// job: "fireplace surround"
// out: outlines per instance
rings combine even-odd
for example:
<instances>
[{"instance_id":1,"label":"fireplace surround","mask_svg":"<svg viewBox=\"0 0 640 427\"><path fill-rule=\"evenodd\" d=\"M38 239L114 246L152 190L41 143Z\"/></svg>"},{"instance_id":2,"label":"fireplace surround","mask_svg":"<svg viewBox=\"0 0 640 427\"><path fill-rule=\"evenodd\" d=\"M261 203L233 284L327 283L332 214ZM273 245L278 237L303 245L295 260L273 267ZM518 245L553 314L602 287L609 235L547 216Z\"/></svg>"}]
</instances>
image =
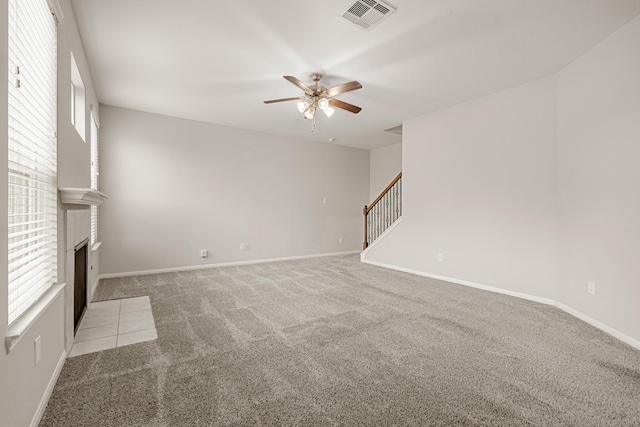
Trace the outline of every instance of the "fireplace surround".
<instances>
[{"instance_id":1,"label":"fireplace surround","mask_svg":"<svg viewBox=\"0 0 640 427\"><path fill-rule=\"evenodd\" d=\"M67 285L65 289L65 348L68 355L74 342L75 331L82 318L82 314L89 305L97 283L98 275L99 249L100 243L96 242L92 244L90 240L91 227L90 206L100 204L108 197L97 190L78 188L60 188L62 224L58 224L64 227L64 276L59 272L59 278L63 277ZM83 276L76 281L77 274ZM78 257L80 264L75 262Z\"/></svg>"}]
</instances>

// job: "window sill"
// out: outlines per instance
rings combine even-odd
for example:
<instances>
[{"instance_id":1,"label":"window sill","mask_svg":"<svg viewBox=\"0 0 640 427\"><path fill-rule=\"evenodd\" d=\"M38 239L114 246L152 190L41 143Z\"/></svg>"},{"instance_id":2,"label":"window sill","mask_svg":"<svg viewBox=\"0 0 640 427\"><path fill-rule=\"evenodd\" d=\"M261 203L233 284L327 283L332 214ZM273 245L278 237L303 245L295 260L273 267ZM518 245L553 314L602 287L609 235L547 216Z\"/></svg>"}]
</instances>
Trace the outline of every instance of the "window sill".
<instances>
[{"instance_id":1,"label":"window sill","mask_svg":"<svg viewBox=\"0 0 640 427\"><path fill-rule=\"evenodd\" d=\"M99 242L95 242L91 247L92 252L93 251L97 251L100 247L102 243L102 242L97 241Z\"/></svg>"},{"instance_id":2,"label":"window sill","mask_svg":"<svg viewBox=\"0 0 640 427\"><path fill-rule=\"evenodd\" d=\"M33 305L8 327L5 339L5 344L7 355L11 352L33 324L37 321L41 314L46 310L62 291L66 283L54 284L34 305Z\"/></svg>"}]
</instances>

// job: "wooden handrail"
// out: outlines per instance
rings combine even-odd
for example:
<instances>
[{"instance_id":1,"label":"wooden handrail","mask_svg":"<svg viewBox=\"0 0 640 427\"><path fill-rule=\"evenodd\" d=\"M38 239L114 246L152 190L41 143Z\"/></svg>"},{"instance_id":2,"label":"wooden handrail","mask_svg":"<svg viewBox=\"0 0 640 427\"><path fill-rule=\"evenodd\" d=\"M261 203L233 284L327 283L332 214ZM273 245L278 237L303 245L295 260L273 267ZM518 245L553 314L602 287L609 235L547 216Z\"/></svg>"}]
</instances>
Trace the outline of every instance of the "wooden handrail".
<instances>
[{"instance_id":1,"label":"wooden handrail","mask_svg":"<svg viewBox=\"0 0 640 427\"><path fill-rule=\"evenodd\" d=\"M363 210L364 216L364 235L363 250L365 250L368 246L368 242L367 238L368 234L367 215L367 206L365 205Z\"/></svg>"},{"instance_id":2,"label":"wooden handrail","mask_svg":"<svg viewBox=\"0 0 640 427\"><path fill-rule=\"evenodd\" d=\"M402 172L400 172L391 182L380 194L369 206L365 206L365 215L369 212L390 189L402 176Z\"/></svg>"},{"instance_id":3,"label":"wooden handrail","mask_svg":"<svg viewBox=\"0 0 640 427\"><path fill-rule=\"evenodd\" d=\"M379 201L383 199L386 195L402 177L402 172L400 172L391 182L380 194L369 206L365 205L363 210L364 218L364 235L363 250L367 248L369 244L368 239L368 227L367 216L370 211L374 208Z\"/></svg>"}]
</instances>

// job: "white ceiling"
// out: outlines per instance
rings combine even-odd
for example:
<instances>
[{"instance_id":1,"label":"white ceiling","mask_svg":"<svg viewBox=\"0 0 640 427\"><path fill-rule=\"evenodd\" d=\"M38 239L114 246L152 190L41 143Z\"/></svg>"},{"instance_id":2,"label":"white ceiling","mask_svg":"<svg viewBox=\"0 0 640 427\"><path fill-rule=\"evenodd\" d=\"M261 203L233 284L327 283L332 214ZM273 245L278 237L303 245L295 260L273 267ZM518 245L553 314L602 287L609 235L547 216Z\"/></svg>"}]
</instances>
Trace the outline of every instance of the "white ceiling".
<instances>
[{"instance_id":1,"label":"white ceiling","mask_svg":"<svg viewBox=\"0 0 640 427\"><path fill-rule=\"evenodd\" d=\"M354 2L347 0L179 0L71 0L100 102L110 105L328 143L328 138L336 138L334 143L371 149L401 141L399 135L383 131L410 119L468 100L553 74L640 13L640 0L391 0L397 12L368 32L337 17ZM359 81L364 88L336 97L364 109L357 115L338 109L330 119L321 114L314 132L310 133L310 122L303 119L294 102L265 105L264 100L302 95L302 91L281 77L290 74L310 85L312 72L324 73L323 85L327 87L353 80Z\"/></svg>"}]
</instances>

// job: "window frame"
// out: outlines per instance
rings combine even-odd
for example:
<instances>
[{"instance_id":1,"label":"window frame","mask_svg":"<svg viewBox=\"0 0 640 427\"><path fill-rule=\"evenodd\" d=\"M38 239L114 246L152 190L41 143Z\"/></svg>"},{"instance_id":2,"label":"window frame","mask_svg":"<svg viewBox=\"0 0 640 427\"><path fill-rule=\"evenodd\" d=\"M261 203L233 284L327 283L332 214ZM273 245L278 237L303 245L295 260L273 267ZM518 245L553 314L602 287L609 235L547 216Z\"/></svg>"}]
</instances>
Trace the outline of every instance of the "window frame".
<instances>
[{"instance_id":1,"label":"window frame","mask_svg":"<svg viewBox=\"0 0 640 427\"><path fill-rule=\"evenodd\" d=\"M99 190L99 133L100 123L93 105L91 105L90 130L90 138L91 144L90 148L91 154L90 166L91 182L91 190ZM90 244L93 250L98 249L93 247L98 241L98 218L99 214L97 205L91 205L90 220Z\"/></svg>"},{"instance_id":2,"label":"window frame","mask_svg":"<svg viewBox=\"0 0 640 427\"><path fill-rule=\"evenodd\" d=\"M8 53L9 69L8 96L8 134L8 265L7 288L8 298L6 346L8 352L34 321L59 293L64 286L57 283L58 219L57 163L57 24L63 19L60 7L56 0L42 0L38 3L8 0ZM36 111L34 104L43 109Z\"/></svg>"},{"instance_id":3,"label":"window frame","mask_svg":"<svg viewBox=\"0 0 640 427\"><path fill-rule=\"evenodd\" d=\"M86 144L86 95L85 86L73 52L70 55L71 79L71 84L72 88L71 92L71 122L78 134Z\"/></svg>"}]
</instances>

